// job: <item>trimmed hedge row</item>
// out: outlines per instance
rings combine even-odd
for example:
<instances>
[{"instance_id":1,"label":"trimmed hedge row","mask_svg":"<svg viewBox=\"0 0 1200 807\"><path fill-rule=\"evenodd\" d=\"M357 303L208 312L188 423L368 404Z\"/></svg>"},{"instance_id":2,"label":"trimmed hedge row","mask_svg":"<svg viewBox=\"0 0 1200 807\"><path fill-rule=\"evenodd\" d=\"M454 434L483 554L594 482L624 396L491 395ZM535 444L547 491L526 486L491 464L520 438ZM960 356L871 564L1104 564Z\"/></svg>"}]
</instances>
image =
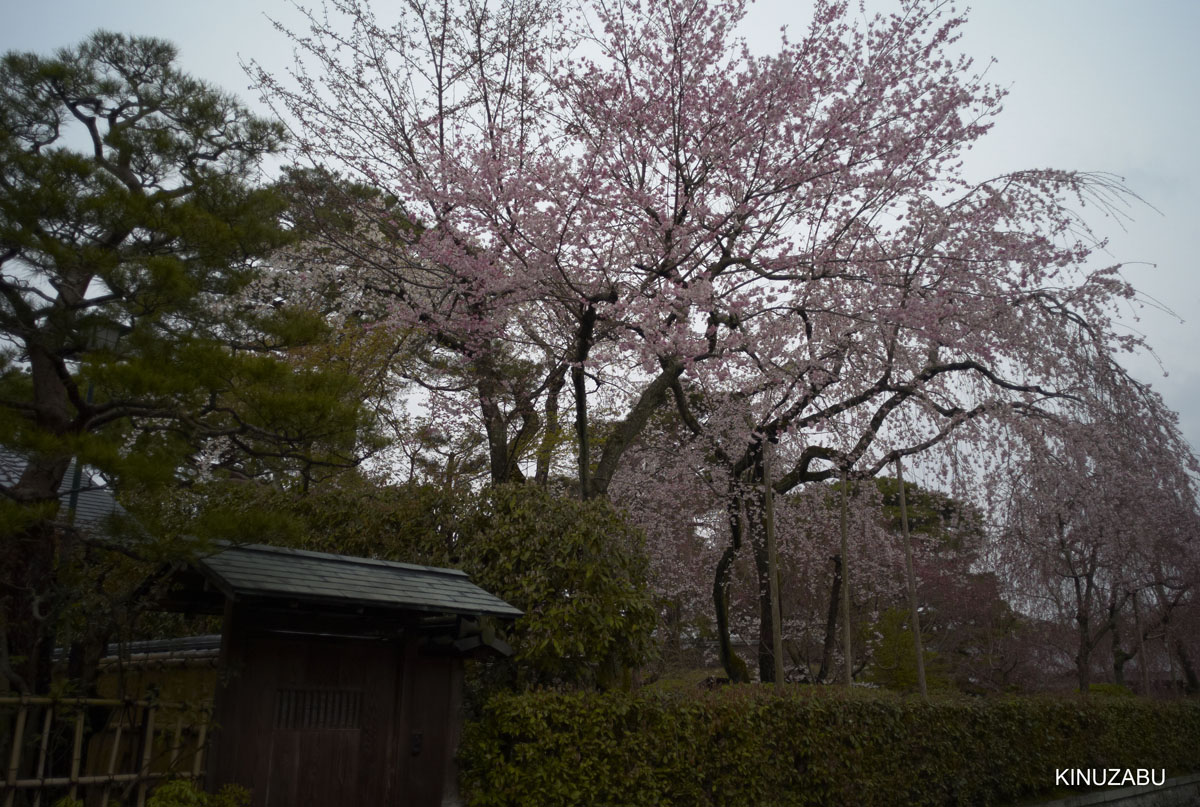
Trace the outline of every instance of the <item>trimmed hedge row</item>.
<instances>
[{"instance_id":1,"label":"trimmed hedge row","mask_svg":"<svg viewBox=\"0 0 1200 807\"><path fill-rule=\"evenodd\" d=\"M655 805L745 807L829 805L974 805L1007 804L1054 793L1056 768L1166 768L1168 776L1200 770L1200 701L1155 702L1129 698L1055 699L1051 698L949 699L929 704L887 693L829 688L799 688L782 695L753 685L696 693L537 693L498 696L487 702L480 720L467 724L460 749L462 791L471 807L601 805Z\"/></svg>"}]
</instances>

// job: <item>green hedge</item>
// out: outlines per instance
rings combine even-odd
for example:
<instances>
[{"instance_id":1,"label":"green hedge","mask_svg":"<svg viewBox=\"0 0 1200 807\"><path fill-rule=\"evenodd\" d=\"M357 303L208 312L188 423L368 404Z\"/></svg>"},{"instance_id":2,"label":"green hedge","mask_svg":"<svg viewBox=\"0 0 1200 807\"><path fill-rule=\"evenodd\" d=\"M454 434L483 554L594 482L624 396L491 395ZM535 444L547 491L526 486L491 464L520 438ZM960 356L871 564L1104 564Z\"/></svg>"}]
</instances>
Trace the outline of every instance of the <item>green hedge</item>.
<instances>
[{"instance_id":1,"label":"green hedge","mask_svg":"<svg viewBox=\"0 0 1200 807\"><path fill-rule=\"evenodd\" d=\"M1001 805L1054 794L1055 768L1166 768L1168 776L1200 769L1200 701L1155 702L1126 698L1055 699L1051 698L947 699L926 706L917 700L880 692L823 688L795 689L782 696L753 685L696 693L535 693L497 696L488 702L480 719L466 726L460 752L462 789L470 807L585 805L767 807L787 805Z\"/></svg>"}]
</instances>

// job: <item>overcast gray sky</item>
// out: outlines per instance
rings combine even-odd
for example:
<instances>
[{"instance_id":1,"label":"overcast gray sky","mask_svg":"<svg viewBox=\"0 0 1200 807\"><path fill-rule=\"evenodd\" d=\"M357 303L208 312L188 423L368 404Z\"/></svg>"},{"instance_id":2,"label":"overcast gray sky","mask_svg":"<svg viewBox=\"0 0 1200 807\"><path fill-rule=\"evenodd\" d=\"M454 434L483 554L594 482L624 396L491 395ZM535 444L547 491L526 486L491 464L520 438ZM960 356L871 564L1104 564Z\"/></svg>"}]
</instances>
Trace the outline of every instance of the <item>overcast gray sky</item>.
<instances>
[{"instance_id":1,"label":"overcast gray sky","mask_svg":"<svg viewBox=\"0 0 1200 807\"><path fill-rule=\"evenodd\" d=\"M1200 2L1187 0L980 0L973 9L960 47L982 66L995 57L988 78L1011 91L992 133L970 154L967 169L976 178L1018 168L1049 167L1116 173L1150 205L1131 208L1132 222L1092 219L1095 229L1111 237L1111 262L1129 262L1126 274L1148 297L1175 312L1175 317L1151 307L1127 312L1127 324L1147 336L1163 366L1147 355L1125 362L1138 377L1153 384L1182 416L1183 430L1194 448L1200 448L1200 280L1193 249L1200 230L1200 64L1196 56L1196 32L1200 30ZM238 60L253 57L268 67L284 68L290 60L290 48L265 15L294 20L295 12L285 0L105 0L0 0L0 52L15 49L45 52L77 42L96 28L168 38L179 46L184 69L255 102ZM765 48L777 40L779 25L789 24L798 36L806 27L810 6L801 0L760 0L751 7L746 30L755 45ZM869 0L869 9L891 9L888 0Z\"/></svg>"}]
</instances>

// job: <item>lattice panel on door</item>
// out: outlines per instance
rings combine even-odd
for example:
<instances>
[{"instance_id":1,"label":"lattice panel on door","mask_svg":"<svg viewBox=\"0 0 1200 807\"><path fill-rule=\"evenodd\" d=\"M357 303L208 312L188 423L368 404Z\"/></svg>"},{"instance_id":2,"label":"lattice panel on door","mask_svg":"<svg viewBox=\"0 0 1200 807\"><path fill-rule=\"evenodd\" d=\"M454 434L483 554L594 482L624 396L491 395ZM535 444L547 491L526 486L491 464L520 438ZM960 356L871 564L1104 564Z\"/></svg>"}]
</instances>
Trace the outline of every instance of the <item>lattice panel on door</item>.
<instances>
[{"instance_id":1,"label":"lattice panel on door","mask_svg":"<svg viewBox=\"0 0 1200 807\"><path fill-rule=\"evenodd\" d=\"M357 729L361 728L362 691L351 689L277 689L274 728L286 730L319 729Z\"/></svg>"}]
</instances>

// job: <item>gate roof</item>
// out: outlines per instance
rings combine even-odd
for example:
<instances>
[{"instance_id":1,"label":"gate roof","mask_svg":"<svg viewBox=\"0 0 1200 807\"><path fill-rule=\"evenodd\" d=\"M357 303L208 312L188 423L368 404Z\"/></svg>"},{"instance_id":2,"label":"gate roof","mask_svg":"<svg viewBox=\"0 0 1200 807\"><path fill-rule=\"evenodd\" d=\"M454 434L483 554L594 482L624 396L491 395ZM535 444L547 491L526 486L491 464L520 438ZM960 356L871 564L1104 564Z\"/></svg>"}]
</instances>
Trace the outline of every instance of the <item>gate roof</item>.
<instances>
[{"instance_id":1,"label":"gate roof","mask_svg":"<svg viewBox=\"0 0 1200 807\"><path fill-rule=\"evenodd\" d=\"M523 612L474 584L464 571L262 545L250 544L227 547L197 561L195 565L214 586L235 601L247 599L274 599L320 606L362 606L374 609L435 612L444 614L483 615L512 619L521 616Z\"/></svg>"}]
</instances>

